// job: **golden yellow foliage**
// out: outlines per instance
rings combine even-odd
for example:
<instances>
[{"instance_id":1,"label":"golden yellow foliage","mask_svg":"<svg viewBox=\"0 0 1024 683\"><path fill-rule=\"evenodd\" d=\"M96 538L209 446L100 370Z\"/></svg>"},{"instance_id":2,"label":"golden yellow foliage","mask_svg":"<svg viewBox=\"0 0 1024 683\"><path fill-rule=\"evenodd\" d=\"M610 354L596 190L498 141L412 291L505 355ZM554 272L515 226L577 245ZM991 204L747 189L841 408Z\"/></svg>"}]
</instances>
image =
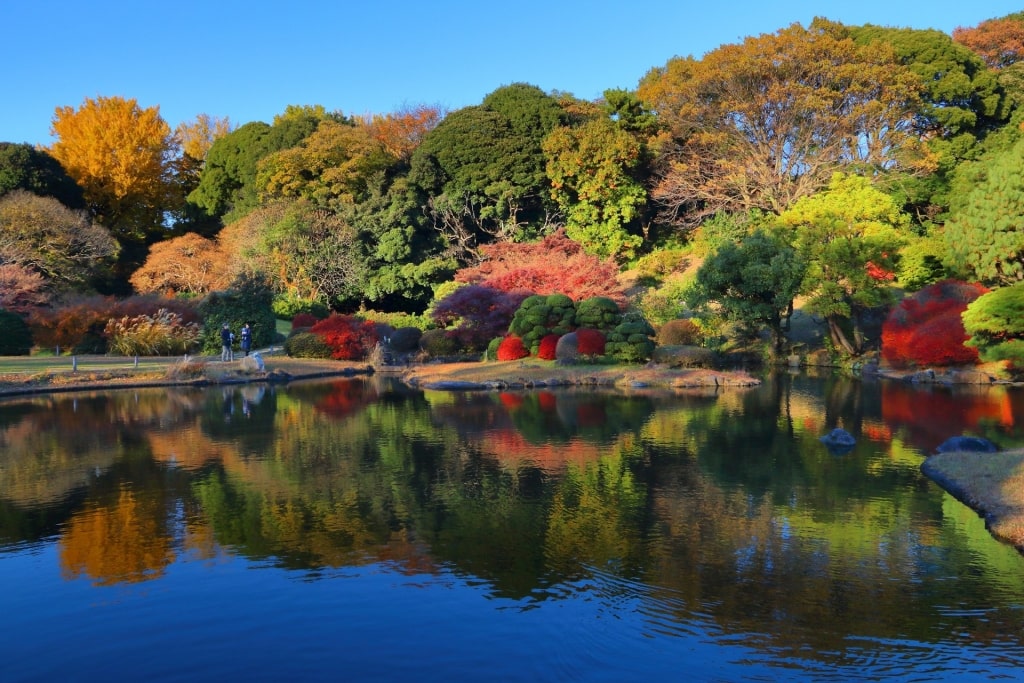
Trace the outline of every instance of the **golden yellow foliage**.
<instances>
[{"instance_id":1,"label":"golden yellow foliage","mask_svg":"<svg viewBox=\"0 0 1024 683\"><path fill-rule=\"evenodd\" d=\"M50 132L58 139L48 150L81 187L97 221L121 235L137 239L161 225L165 211L174 208L173 160L178 146L167 123L161 118L158 107L141 108L135 100L116 97L86 99L78 110L68 106L56 108Z\"/></svg>"}]
</instances>

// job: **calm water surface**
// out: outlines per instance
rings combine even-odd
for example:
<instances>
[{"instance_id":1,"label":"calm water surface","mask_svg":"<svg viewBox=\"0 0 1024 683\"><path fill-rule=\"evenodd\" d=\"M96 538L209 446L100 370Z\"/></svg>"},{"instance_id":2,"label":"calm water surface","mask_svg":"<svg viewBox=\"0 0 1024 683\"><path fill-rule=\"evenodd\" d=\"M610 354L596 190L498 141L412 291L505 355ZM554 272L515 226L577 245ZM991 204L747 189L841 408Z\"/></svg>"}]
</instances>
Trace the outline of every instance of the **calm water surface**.
<instances>
[{"instance_id":1,"label":"calm water surface","mask_svg":"<svg viewBox=\"0 0 1024 683\"><path fill-rule=\"evenodd\" d=\"M900 384L781 374L757 389L647 396L575 391L467 394L414 391L380 377L257 387L120 391L0 401L0 681L374 680L623 681L1024 680L1024 556L989 536L981 519L919 473L921 460L949 435L980 434L1008 447L1024 447L1024 392L1005 388L918 389ZM858 437L851 453L830 454L818 438L837 425Z\"/></svg>"}]
</instances>

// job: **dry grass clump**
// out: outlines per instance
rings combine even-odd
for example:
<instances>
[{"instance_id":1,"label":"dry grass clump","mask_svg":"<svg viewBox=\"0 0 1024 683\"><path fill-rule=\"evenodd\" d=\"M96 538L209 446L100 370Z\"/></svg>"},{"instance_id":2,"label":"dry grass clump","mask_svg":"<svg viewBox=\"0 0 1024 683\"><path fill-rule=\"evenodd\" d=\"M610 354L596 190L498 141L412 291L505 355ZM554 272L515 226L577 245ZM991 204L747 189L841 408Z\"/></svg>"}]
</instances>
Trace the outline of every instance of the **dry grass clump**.
<instances>
[{"instance_id":1,"label":"dry grass clump","mask_svg":"<svg viewBox=\"0 0 1024 683\"><path fill-rule=\"evenodd\" d=\"M985 517L988 527L993 535L1014 545L1024 553L1024 450L1016 450L993 453L961 452L942 453L929 457L921 467L924 472L957 498Z\"/></svg>"}]
</instances>

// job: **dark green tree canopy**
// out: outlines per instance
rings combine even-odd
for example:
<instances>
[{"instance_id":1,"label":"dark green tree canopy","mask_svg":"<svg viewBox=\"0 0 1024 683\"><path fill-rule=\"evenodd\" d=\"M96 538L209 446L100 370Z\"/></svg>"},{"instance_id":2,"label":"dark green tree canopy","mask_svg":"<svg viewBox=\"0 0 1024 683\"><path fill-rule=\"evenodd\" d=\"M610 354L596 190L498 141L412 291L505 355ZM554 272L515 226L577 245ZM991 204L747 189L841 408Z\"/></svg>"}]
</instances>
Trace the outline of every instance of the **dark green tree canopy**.
<instances>
[{"instance_id":1,"label":"dark green tree canopy","mask_svg":"<svg viewBox=\"0 0 1024 683\"><path fill-rule=\"evenodd\" d=\"M995 154L978 164L975 176L978 180L952 208L951 217L945 227L945 239L952 267L967 272L981 282L999 285L1011 284L1024 280L1024 170L1021 166L1021 156L1024 152L1024 140L1008 151Z\"/></svg>"},{"instance_id":2,"label":"dark green tree canopy","mask_svg":"<svg viewBox=\"0 0 1024 683\"><path fill-rule=\"evenodd\" d=\"M735 244L727 244L703 263L696 275L695 283L687 294L688 304L696 308L702 308L714 302L725 318L739 323L752 332L766 326L772 332L775 349L781 349L784 324L792 312L793 302L804 276L805 264L795 249L779 239L759 230Z\"/></svg>"},{"instance_id":3,"label":"dark green tree canopy","mask_svg":"<svg viewBox=\"0 0 1024 683\"><path fill-rule=\"evenodd\" d=\"M289 107L285 114L276 118L273 126L262 122L251 122L216 140L208 151L199 185L188 197L189 203L199 208L208 216L222 218L227 222L240 217L258 205L257 171L260 160L275 152L293 147L312 134L323 120L348 121L340 115L323 113L322 108L300 107Z\"/></svg>"},{"instance_id":4,"label":"dark green tree canopy","mask_svg":"<svg viewBox=\"0 0 1024 683\"><path fill-rule=\"evenodd\" d=\"M852 37L860 44L882 41L892 46L900 62L920 77L923 86L922 105L916 123L920 135L949 138L968 132L976 137L1004 123L1008 117L1003 90L998 82L997 74L987 68L982 58L963 45L955 43L950 36L940 31L867 25L849 28Z\"/></svg>"},{"instance_id":5,"label":"dark green tree canopy","mask_svg":"<svg viewBox=\"0 0 1024 683\"><path fill-rule=\"evenodd\" d=\"M82 189L66 172L59 162L45 151L37 149L26 143L19 144L0 141L0 196L19 189L41 196L52 197L69 209L79 210L86 208Z\"/></svg>"}]
</instances>

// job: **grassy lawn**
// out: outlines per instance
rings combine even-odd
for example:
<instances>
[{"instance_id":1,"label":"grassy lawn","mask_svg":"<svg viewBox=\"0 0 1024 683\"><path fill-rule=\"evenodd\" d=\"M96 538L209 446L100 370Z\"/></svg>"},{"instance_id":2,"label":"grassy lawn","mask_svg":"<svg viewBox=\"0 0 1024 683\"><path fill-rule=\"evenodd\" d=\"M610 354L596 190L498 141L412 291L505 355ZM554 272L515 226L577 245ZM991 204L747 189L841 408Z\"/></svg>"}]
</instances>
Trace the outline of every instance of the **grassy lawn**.
<instances>
[{"instance_id":1,"label":"grassy lawn","mask_svg":"<svg viewBox=\"0 0 1024 683\"><path fill-rule=\"evenodd\" d=\"M69 356L51 356L0 356L0 374L29 374L71 372L76 371L131 370L151 371L164 368L181 360L182 356L166 357L139 357L137 363L135 357L128 357L97 355Z\"/></svg>"}]
</instances>

